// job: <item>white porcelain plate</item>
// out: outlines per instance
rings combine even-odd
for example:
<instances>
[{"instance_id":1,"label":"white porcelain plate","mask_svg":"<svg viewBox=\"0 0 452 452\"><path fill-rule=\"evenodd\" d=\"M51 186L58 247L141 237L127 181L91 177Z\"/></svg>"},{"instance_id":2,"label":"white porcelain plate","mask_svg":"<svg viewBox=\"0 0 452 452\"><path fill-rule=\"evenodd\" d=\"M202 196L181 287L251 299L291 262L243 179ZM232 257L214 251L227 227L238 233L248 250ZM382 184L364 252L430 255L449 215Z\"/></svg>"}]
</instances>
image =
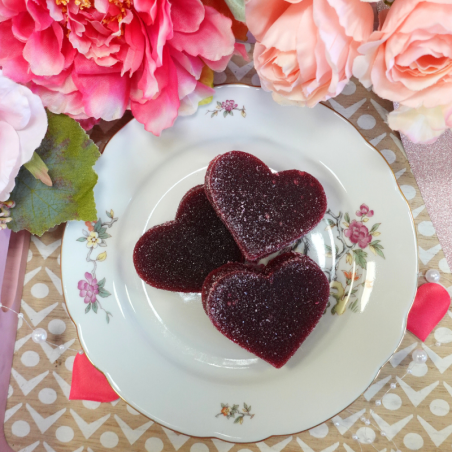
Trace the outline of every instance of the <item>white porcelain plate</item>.
<instances>
[{"instance_id":1,"label":"white porcelain plate","mask_svg":"<svg viewBox=\"0 0 452 452\"><path fill-rule=\"evenodd\" d=\"M159 423L184 434L201 437L214 437L235 442L255 442L273 435L289 434L311 428L330 418L353 402L369 385L400 343L406 327L406 318L415 295L417 278L417 257L415 232L409 208L386 161L346 120L324 106L308 109L278 106L263 90L242 86L224 86L217 90L213 103L203 107L193 116L181 118L159 138L149 133L136 121L131 122L113 137L95 168L100 177L95 192L99 223L72 222L66 226L62 254L62 271L66 303L87 356L107 377L115 391L134 408ZM203 182L207 163L217 155L232 150L240 150L254 154L276 171L298 169L311 173L323 183L328 199L328 212L323 221L297 247L298 251L308 253L330 276L332 294L327 311L314 331L288 363L278 370L229 341L214 328L205 314L198 294L185 295L154 289L144 284L133 269L132 254L136 241L150 227L173 219L180 199L192 187Z\"/></svg>"}]
</instances>

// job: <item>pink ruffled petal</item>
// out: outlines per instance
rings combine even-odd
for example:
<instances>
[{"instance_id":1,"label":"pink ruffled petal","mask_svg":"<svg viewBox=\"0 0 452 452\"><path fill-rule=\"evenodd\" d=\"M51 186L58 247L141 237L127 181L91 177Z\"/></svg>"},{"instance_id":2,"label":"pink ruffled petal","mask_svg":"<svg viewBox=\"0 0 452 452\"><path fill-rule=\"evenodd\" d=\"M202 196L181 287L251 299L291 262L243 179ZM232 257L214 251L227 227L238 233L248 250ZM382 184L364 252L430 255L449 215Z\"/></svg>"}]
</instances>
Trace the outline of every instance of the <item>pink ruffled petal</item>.
<instances>
[{"instance_id":1,"label":"pink ruffled petal","mask_svg":"<svg viewBox=\"0 0 452 452\"><path fill-rule=\"evenodd\" d=\"M197 31L205 16L205 11L203 3L199 0L173 0L171 3L171 16L174 31L178 31L186 33L191 33Z\"/></svg>"},{"instance_id":2,"label":"pink ruffled petal","mask_svg":"<svg viewBox=\"0 0 452 452\"><path fill-rule=\"evenodd\" d=\"M186 115L190 115L196 112L199 106L199 102L209 97L214 96L215 90L197 81L195 90L187 95L181 99L180 105L178 113L182 116Z\"/></svg>"},{"instance_id":3,"label":"pink ruffled petal","mask_svg":"<svg viewBox=\"0 0 452 452\"><path fill-rule=\"evenodd\" d=\"M34 31L35 27L35 23L31 15L27 12L23 12L12 18L12 31L15 37L21 41L26 43L26 41Z\"/></svg>"},{"instance_id":4,"label":"pink ruffled petal","mask_svg":"<svg viewBox=\"0 0 452 452\"><path fill-rule=\"evenodd\" d=\"M213 8L206 6L205 9L206 13L205 18L196 32L192 33L187 33L175 32L174 37L170 43L176 49L187 53L194 56L200 56L207 60L213 61L217 61L226 56L230 56L234 51L235 40L231 29L232 21L218 12Z\"/></svg>"},{"instance_id":5,"label":"pink ruffled petal","mask_svg":"<svg viewBox=\"0 0 452 452\"><path fill-rule=\"evenodd\" d=\"M42 31L34 32L30 37L25 45L23 52L23 56L30 65L30 69L34 74L44 76L50 76L58 74L64 69L65 59L61 52L63 37L63 32L61 26L53 22L52 26Z\"/></svg>"},{"instance_id":6,"label":"pink ruffled petal","mask_svg":"<svg viewBox=\"0 0 452 452\"><path fill-rule=\"evenodd\" d=\"M15 58L22 55L24 44L17 40L12 31L12 21L6 21L4 22L0 22L0 65L3 65L5 61Z\"/></svg>"},{"instance_id":7,"label":"pink ruffled petal","mask_svg":"<svg viewBox=\"0 0 452 452\"><path fill-rule=\"evenodd\" d=\"M163 65L155 71L155 75L159 88L160 94L153 100L142 103L131 101L131 109L135 118L144 125L146 130L158 136L166 128L172 126L177 116L177 112L180 104L177 88L177 74L176 69L167 49L165 48L163 52Z\"/></svg>"},{"instance_id":8,"label":"pink ruffled petal","mask_svg":"<svg viewBox=\"0 0 452 452\"><path fill-rule=\"evenodd\" d=\"M128 96L130 88L130 77L121 77L120 72L120 68L105 68L97 66L92 60L88 60L79 54L74 61L75 68L73 79L75 84L83 96L83 103L85 112L89 117L100 118L109 121L121 118L128 104Z\"/></svg>"}]
</instances>

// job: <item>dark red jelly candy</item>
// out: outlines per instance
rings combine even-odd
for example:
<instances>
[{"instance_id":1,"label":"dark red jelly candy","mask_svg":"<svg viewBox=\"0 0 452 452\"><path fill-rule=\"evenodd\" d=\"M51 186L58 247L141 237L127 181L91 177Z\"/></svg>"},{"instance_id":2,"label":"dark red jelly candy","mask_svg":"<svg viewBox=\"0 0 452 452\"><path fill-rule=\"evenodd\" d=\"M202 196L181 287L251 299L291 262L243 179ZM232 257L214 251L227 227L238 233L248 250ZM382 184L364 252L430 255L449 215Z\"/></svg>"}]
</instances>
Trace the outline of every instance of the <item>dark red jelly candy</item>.
<instances>
[{"instance_id":1,"label":"dark red jelly candy","mask_svg":"<svg viewBox=\"0 0 452 452\"><path fill-rule=\"evenodd\" d=\"M289 360L312 331L322 316L327 304L330 290L327 278L318 265L308 257L297 253L286 253L272 260L264 270L242 264L222 267L213 272L217 277L208 276L202 290L204 306L213 324L221 333L234 342L277 368L281 367ZM229 271L225 271L225 267L229 267Z\"/></svg>"},{"instance_id":2,"label":"dark red jelly candy","mask_svg":"<svg viewBox=\"0 0 452 452\"><path fill-rule=\"evenodd\" d=\"M212 160L207 170L205 181L206 194L217 212L232 234L248 261L257 260L279 250L306 234L318 224L324 215L327 207L327 199L322 186L317 179L305 172L294 170L272 173L269 167L253 155L238 151L233 151L219 156Z\"/></svg>"},{"instance_id":3,"label":"dark red jelly candy","mask_svg":"<svg viewBox=\"0 0 452 452\"><path fill-rule=\"evenodd\" d=\"M182 199L177 211L175 220L154 227L147 231L138 241L135 247L133 257L135 268L138 274L145 282L154 287L171 291L184 292L200 292L205 278L213 270L229 262L243 262L243 256L230 233L216 214L205 194L204 187L200 185L191 189Z\"/></svg>"}]
</instances>

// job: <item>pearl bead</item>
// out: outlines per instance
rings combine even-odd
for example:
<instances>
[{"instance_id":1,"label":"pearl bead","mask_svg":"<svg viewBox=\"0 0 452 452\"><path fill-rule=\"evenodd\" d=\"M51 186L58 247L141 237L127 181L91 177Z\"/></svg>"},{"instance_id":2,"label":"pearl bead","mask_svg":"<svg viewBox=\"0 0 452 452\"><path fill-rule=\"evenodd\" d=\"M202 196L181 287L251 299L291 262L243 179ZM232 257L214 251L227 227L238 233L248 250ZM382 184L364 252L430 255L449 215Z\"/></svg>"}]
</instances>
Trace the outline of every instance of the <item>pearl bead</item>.
<instances>
[{"instance_id":1,"label":"pearl bead","mask_svg":"<svg viewBox=\"0 0 452 452\"><path fill-rule=\"evenodd\" d=\"M367 419L363 416L359 419L363 422L367 421L365 420Z\"/></svg>"},{"instance_id":2,"label":"pearl bead","mask_svg":"<svg viewBox=\"0 0 452 452\"><path fill-rule=\"evenodd\" d=\"M412 374L412 370L411 369L407 369L407 374Z\"/></svg>"},{"instance_id":3,"label":"pearl bead","mask_svg":"<svg viewBox=\"0 0 452 452\"><path fill-rule=\"evenodd\" d=\"M397 387L396 383L391 383L390 386L391 389L395 389Z\"/></svg>"},{"instance_id":4,"label":"pearl bead","mask_svg":"<svg viewBox=\"0 0 452 452\"><path fill-rule=\"evenodd\" d=\"M366 424L364 425L370 425L370 423L371 423L369 419L366 419L364 423Z\"/></svg>"},{"instance_id":5,"label":"pearl bead","mask_svg":"<svg viewBox=\"0 0 452 452\"><path fill-rule=\"evenodd\" d=\"M82 355L83 354L83 350L79 350L78 353L78 354Z\"/></svg>"},{"instance_id":6,"label":"pearl bead","mask_svg":"<svg viewBox=\"0 0 452 452\"><path fill-rule=\"evenodd\" d=\"M368 443L372 443L374 441L370 438L368 438L367 441Z\"/></svg>"},{"instance_id":7,"label":"pearl bead","mask_svg":"<svg viewBox=\"0 0 452 452\"><path fill-rule=\"evenodd\" d=\"M335 423L334 421L334 426L339 427L340 425L340 423L336 421Z\"/></svg>"},{"instance_id":8,"label":"pearl bead","mask_svg":"<svg viewBox=\"0 0 452 452\"><path fill-rule=\"evenodd\" d=\"M388 435L383 431L382 430L381 434L384 438L385 437Z\"/></svg>"},{"instance_id":9,"label":"pearl bead","mask_svg":"<svg viewBox=\"0 0 452 452\"><path fill-rule=\"evenodd\" d=\"M440 279L440 273L438 270L434 269L429 269L426 273L425 277L426 279L429 283L439 283Z\"/></svg>"},{"instance_id":10,"label":"pearl bead","mask_svg":"<svg viewBox=\"0 0 452 452\"><path fill-rule=\"evenodd\" d=\"M18 316L19 319L23 319L24 316L23 313L19 313Z\"/></svg>"},{"instance_id":11,"label":"pearl bead","mask_svg":"<svg viewBox=\"0 0 452 452\"><path fill-rule=\"evenodd\" d=\"M59 345L58 348L60 351L64 351L65 350L65 346L63 345Z\"/></svg>"},{"instance_id":12,"label":"pearl bead","mask_svg":"<svg viewBox=\"0 0 452 452\"><path fill-rule=\"evenodd\" d=\"M439 347L442 345L441 342L436 342L435 345Z\"/></svg>"},{"instance_id":13,"label":"pearl bead","mask_svg":"<svg viewBox=\"0 0 452 452\"><path fill-rule=\"evenodd\" d=\"M358 440L359 439L358 435L353 435L352 438L354 440Z\"/></svg>"},{"instance_id":14,"label":"pearl bead","mask_svg":"<svg viewBox=\"0 0 452 452\"><path fill-rule=\"evenodd\" d=\"M46 341L47 337L47 331L42 328L38 328L32 331L32 340L36 343L42 343Z\"/></svg>"},{"instance_id":15,"label":"pearl bead","mask_svg":"<svg viewBox=\"0 0 452 452\"><path fill-rule=\"evenodd\" d=\"M418 349L414 351L412 355L413 361L418 364L421 364L426 362L428 358L428 357L427 353L424 350Z\"/></svg>"},{"instance_id":16,"label":"pearl bead","mask_svg":"<svg viewBox=\"0 0 452 452\"><path fill-rule=\"evenodd\" d=\"M382 404L381 400L376 400L375 405L377 406L381 406L381 402Z\"/></svg>"}]
</instances>

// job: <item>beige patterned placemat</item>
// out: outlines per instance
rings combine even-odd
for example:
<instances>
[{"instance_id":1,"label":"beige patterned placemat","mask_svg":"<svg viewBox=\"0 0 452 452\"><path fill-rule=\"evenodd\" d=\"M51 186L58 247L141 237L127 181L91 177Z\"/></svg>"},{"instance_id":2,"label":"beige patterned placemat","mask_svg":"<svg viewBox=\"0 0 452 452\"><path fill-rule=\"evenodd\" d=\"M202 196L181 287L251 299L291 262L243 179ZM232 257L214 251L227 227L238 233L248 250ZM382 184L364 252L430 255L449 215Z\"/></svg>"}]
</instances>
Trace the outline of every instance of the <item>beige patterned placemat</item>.
<instances>
[{"instance_id":1,"label":"beige patterned placemat","mask_svg":"<svg viewBox=\"0 0 452 452\"><path fill-rule=\"evenodd\" d=\"M68 401L74 352L56 350L45 344L35 344L30 338L30 330L22 320L19 324L5 423L5 432L8 442L18 452L70 452L129 451L157 452L164 451L197 452L278 452L389 451L402 450L442 451L451 450L452 437L452 314L450 310L424 344L429 357L426 364L413 366L413 374L406 376L401 385L397 379L405 375L413 350L422 345L416 337L407 332L399 349L365 394L337 417L309 431L284 437L274 437L256 444L236 445L217 440L192 438L165 429L133 410L122 400L105 404L90 402ZM391 104L378 98L353 80L330 105L351 122L375 146L379 149L390 164L412 209L417 229L419 242L420 274L424 275L428 268L441 270L441 283L452 292L452 277L400 142L382 120ZM33 325L47 329L49 341L76 350L80 348L74 326L67 315L62 294L60 267L61 226L39 238L32 236L22 303L22 312ZM235 56L226 71L215 78L217 83L238 82L258 86L258 79L252 65ZM373 444L361 444L352 438L354 434L362 439L375 437ZM178 410L184 410L187 416L191 416L191 406L174 406ZM368 428L360 419L363 415L372 421ZM391 382L398 383L396 388L385 395ZM425 283L424 277L420 275L419 284ZM237 424L237 428L246 428L246 424ZM380 430L386 431L387 437L381 436ZM356 356L356 367L360 362L360 356ZM330 385L336 385L333 374ZM379 407L375 400L383 400ZM300 410L310 409L300 405Z\"/></svg>"}]
</instances>

